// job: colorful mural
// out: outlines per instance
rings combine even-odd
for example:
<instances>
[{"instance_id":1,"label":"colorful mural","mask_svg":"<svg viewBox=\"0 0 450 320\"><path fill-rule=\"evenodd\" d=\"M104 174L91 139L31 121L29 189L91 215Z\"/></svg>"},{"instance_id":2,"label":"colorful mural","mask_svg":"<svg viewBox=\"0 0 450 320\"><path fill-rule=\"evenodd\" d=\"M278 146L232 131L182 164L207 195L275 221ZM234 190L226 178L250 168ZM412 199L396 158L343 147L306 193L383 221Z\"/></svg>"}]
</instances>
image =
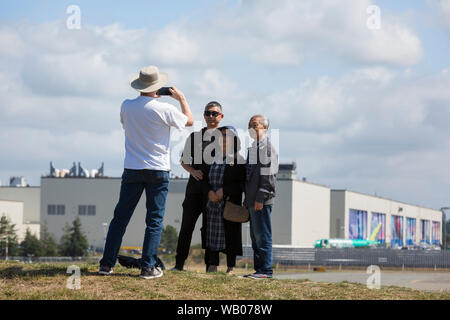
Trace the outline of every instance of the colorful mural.
<instances>
[{"instance_id":1,"label":"colorful mural","mask_svg":"<svg viewBox=\"0 0 450 320\"><path fill-rule=\"evenodd\" d=\"M374 233L373 232L377 226L381 223L381 227L375 240L379 241L381 243L385 243L386 239L386 214L374 212L372 212L371 219L371 229L370 233Z\"/></svg>"},{"instance_id":2,"label":"colorful mural","mask_svg":"<svg viewBox=\"0 0 450 320\"><path fill-rule=\"evenodd\" d=\"M367 237L367 211L358 210L352 209L350 209L349 216L349 239L366 239Z\"/></svg>"},{"instance_id":3,"label":"colorful mural","mask_svg":"<svg viewBox=\"0 0 450 320\"><path fill-rule=\"evenodd\" d=\"M420 222L420 233L421 231L420 243L423 244L431 245L430 232L430 221L421 219Z\"/></svg>"},{"instance_id":4,"label":"colorful mural","mask_svg":"<svg viewBox=\"0 0 450 320\"><path fill-rule=\"evenodd\" d=\"M432 224L432 242L433 246L440 246L441 230L441 226L440 222L437 222L433 221Z\"/></svg>"},{"instance_id":5,"label":"colorful mural","mask_svg":"<svg viewBox=\"0 0 450 320\"><path fill-rule=\"evenodd\" d=\"M408 246L412 246L416 245L416 219L414 218L408 218L407 216L406 221L406 245Z\"/></svg>"},{"instance_id":6,"label":"colorful mural","mask_svg":"<svg viewBox=\"0 0 450 320\"><path fill-rule=\"evenodd\" d=\"M391 247L402 247L403 245L403 217L401 216L392 215L391 220Z\"/></svg>"}]
</instances>

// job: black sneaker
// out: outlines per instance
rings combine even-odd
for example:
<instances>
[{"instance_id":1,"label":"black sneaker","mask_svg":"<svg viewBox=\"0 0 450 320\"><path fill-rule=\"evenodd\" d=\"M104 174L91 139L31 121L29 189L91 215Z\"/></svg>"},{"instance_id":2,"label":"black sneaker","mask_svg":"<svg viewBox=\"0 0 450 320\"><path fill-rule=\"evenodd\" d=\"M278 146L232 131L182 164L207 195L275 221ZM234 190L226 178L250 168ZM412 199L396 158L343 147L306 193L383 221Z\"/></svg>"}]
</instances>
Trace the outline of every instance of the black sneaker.
<instances>
[{"instance_id":1,"label":"black sneaker","mask_svg":"<svg viewBox=\"0 0 450 320\"><path fill-rule=\"evenodd\" d=\"M100 265L100 267L98 273L102 275L109 275L113 273L113 269L111 267L103 265Z\"/></svg>"},{"instance_id":2,"label":"black sneaker","mask_svg":"<svg viewBox=\"0 0 450 320\"><path fill-rule=\"evenodd\" d=\"M163 274L162 270L158 267L149 268L147 267L143 267L141 270L140 278L147 279L157 278L162 276Z\"/></svg>"}]
</instances>

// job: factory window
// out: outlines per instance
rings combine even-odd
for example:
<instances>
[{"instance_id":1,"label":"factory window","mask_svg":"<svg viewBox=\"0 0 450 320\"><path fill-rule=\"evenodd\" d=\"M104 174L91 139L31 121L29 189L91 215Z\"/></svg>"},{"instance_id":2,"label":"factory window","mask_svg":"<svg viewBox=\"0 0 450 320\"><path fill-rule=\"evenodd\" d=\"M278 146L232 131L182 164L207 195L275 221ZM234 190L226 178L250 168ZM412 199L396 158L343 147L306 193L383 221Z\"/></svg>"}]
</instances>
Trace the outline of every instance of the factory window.
<instances>
[{"instance_id":1,"label":"factory window","mask_svg":"<svg viewBox=\"0 0 450 320\"><path fill-rule=\"evenodd\" d=\"M386 214L376 212L372 212L371 219L371 232L370 234L372 235L376 228L380 225L380 227L376 236L375 239L381 243L385 243L386 239Z\"/></svg>"},{"instance_id":2,"label":"factory window","mask_svg":"<svg viewBox=\"0 0 450 320\"><path fill-rule=\"evenodd\" d=\"M432 224L432 244L435 246L440 246L440 239L441 237L440 232L441 228L440 226L440 222L437 222L433 221Z\"/></svg>"},{"instance_id":3,"label":"factory window","mask_svg":"<svg viewBox=\"0 0 450 320\"><path fill-rule=\"evenodd\" d=\"M412 246L416 244L416 219L414 218L408 218L407 216L406 221L406 245L408 246Z\"/></svg>"},{"instance_id":4,"label":"factory window","mask_svg":"<svg viewBox=\"0 0 450 320\"><path fill-rule=\"evenodd\" d=\"M431 245L430 244L430 221L421 219L420 222L420 228L421 236L420 240L421 244Z\"/></svg>"},{"instance_id":5,"label":"factory window","mask_svg":"<svg viewBox=\"0 0 450 320\"><path fill-rule=\"evenodd\" d=\"M79 205L78 208L78 214L81 216L87 216L85 215L91 216L95 216L96 214L96 206L94 205Z\"/></svg>"},{"instance_id":6,"label":"factory window","mask_svg":"<svg viewBox=\"0 0 450 320\"><path fill-rule=\"evenodd\" d=\"M64 215L65 213L65 205L48 205L48 209L47 211L48 215Z\"/></svg>"},{"instance_id":7,"label":"factory window","mask_svg":"<svg viewBox=\"0 0 450 320\"><path fill-rule=\"evenodd\" d=\"M87 206L85 205L79 205L78 208L78 214L81 216L85 216L87 213Z\"/></svg>"},{"instance_id":8,"label":"factory window","mask_svg":"<svg viewBox=\"0 0 450 320\"><path fill-rule=\"evenodd\" d=\"M65 205L57 205L57 215L65 215Z\"/></svg>"},{"instance_id":9,"label":"factory window","mask_svg":"<svg viewBox=\"0 0 450 320\"><path fill-rule=\"evenodd\" d=\"M350 209L349 220L349 239L366 239L367 235L367 211L360 210Z\"/></svg>"},{"instance_id":10,"label":"factory window","mask_svg":"<svg viewBox=\"0 0 450 320\"><path fill-rule=\"evenodd\" d=\"M88 206L88 210L87 214L90 216L95 216L96 214L96 206L94 205L90 205Z\"/></svg>"},{"instance_id":11,"label":"factory window","mask_svg":"<svg viewBox=\"0 0 450 320\"><path fill-rule=\"evenodd\" d=\"M56 205L48 205L48 215L56 215Z\"/></svg>"},{"instance_id":12,"label":"factory window","mask_svg":"<svg viewBox=\"0 0 450 320\"><path fill-rule=\"evenodd\" d=\"M391 247L403 247L403 218L402 216L392 215L391 218Z\"/></svg>"}]
</instances>

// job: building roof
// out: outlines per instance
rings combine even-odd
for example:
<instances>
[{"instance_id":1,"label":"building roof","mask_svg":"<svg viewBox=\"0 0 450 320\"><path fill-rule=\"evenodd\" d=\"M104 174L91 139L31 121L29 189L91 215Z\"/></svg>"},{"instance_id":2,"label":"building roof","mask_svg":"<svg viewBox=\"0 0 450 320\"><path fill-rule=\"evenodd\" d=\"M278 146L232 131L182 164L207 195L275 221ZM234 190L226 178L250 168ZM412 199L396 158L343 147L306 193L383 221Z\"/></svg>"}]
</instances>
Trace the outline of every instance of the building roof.
<instances>
[{"instance_id":1,"label":"building roof","mask_svg":"<svg viewBox=\"0 0 450 320\"><path fill-rule=\"evenodd\" d=\"M291 164L279 164L279 171L295 171L296 169L296 162L292 162Z\"/></svg>"},{"instance_id":2,"label":"building roof","mask_svg":"<svg viewBox=\"0 0 450 320\"><path fill-rule=\"evenodd\" d=\"M378 196L360 192L347 189L331 189L331 192L337 192L335 191L344 192L350 192L359 194L375 198L392 201L403 204L432 210L441 211L441 210L434 208L427 207L420 205L409 203L402 201L392 199L384 197Z\"/></svg>"}]
</instances>

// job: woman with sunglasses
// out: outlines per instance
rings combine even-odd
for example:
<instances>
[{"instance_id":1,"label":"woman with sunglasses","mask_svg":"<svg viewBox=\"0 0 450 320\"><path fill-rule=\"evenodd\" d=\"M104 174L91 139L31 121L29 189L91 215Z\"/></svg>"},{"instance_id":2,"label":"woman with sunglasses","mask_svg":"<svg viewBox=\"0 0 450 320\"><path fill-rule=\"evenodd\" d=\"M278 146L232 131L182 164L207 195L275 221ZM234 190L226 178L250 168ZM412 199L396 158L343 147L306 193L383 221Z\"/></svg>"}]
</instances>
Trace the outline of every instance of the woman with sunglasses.
<instances>
[{"instance_id":1,"label":"woman with sunglasses","mask_svg":"<svg viewBox=\"0 0 450 320\"><path fill-rule=\"evenodd\" d=\"M211 165L202 165L203 179L203 189L206 196L207 194L206 213L206 250L205 255L207 258L208 272L217 272L217 268L219 264L219 252L224 252L227 256L227 274L232 274L236 263L236 257L242 254L242 238L241 223L228 221L223 218L223 212L226 201L230 201L241 206L244 191L246 174L246 168L245 161L239 153L240 147L240 142L234 127L229 126L219 128L223 138L219 140L219 146L222 150L222 159L217 158Z\"/></svg>"}]
</instances>

